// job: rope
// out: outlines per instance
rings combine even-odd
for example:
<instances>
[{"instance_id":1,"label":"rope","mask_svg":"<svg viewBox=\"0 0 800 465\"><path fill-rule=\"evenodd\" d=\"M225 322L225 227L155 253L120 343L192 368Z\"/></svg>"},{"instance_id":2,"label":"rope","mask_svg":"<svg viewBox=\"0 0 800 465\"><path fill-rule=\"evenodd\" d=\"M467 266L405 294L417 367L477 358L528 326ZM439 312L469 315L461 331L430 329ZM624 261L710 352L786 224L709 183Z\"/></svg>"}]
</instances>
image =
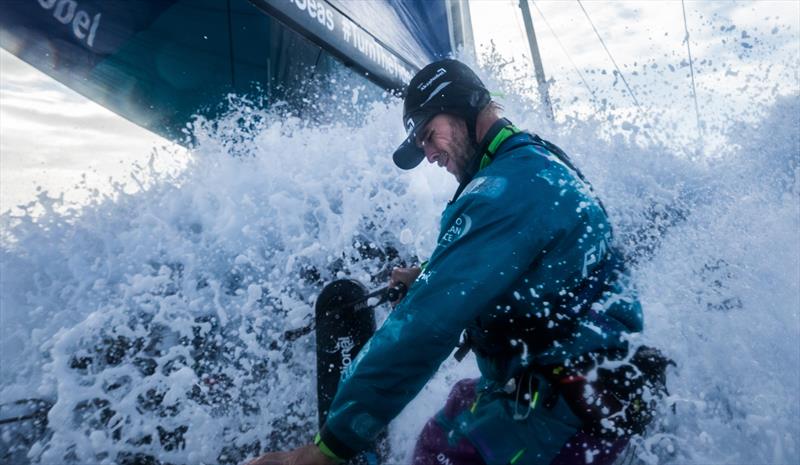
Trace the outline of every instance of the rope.
<instances>
[{"instance_id":1,"label":"rope","mask_svg":"<svg viewBox=\"0 0 800 465\"><path fill-rule=\"evenodd\" d=\"M692 95L693 97L697 121L698 135L699 139L702 139L702 128L696 89L693 67L693 61L690 47L689 34L684 0L681 0L683 14L683 18L685 30L685 39L686 43L690 69L692 89Z\"/></svg>"},{"instance_id":2,"label":"rope","mask_svg":"<svg viewBox=\"0 0 800 465\"><path fill-rule=\"evenodd\" d=\"M590 23L600 42L608 55L621 78L635 104L640 111L643 111L635 95L613 57L599 33L588 13L582 4L581 0L577 0L577 2L587 18Z\"/></svg>"},{"instance_id":3,"label":"rope","mask_svg":"<svg viewBox=\"0 0 800 465\"><path fill-rule=\"evenodd\" d=\"M553 35L562 50L570 62L572 66L587 89L592 97L592 103L597 112L597 96L586 80L581 72L575 64L570 55L554 30L535 1L531 0L531 2L539 13L549 30Z\"/></svg>"}]
</instances>

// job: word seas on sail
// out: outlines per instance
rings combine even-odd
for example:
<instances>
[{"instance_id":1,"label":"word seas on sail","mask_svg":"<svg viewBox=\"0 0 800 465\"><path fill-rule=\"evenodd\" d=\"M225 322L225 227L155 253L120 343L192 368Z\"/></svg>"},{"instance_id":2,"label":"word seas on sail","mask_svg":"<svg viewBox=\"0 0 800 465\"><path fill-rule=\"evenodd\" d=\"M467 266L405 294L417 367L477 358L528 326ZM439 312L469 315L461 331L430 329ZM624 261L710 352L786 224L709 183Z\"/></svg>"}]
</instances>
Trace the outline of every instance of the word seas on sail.
<instances>
[{"instance_id":1,"label":"word seas on sail","mask_svg":"<svg viewBox=\"0 0 800 465\"><path fill-rule=\"evenodd\" d=\"M334 31L334 23L332 10L326 7L324 2L315 0L289 0L299 9L306 12L313 18L317 19L317 21L331 31Z\"/></svg>"}]
</instances>

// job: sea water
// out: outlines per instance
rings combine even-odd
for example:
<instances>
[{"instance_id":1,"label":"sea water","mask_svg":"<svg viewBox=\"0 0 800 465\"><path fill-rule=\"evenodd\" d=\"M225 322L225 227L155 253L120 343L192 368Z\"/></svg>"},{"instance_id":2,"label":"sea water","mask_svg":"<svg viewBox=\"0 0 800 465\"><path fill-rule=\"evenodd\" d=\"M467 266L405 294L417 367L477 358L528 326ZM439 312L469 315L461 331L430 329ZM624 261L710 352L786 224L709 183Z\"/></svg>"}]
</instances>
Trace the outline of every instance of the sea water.
<instances>
[{"instance_id":1,"label":"sea water","mask_svg":"<svg viewBox=\"0 0 800 465\"><path fill-rule=\"evenodd\" d=\"M312 322L314 297L325 282L349 276L373 288L384 285L391 267L423 261L435 247L439 214L456 186L450 176L431 165L406 173L393 167L389 156L403 136L398 99L363 104L357 88L342 87L341 94L327 96L318 103L320 111L356 117L314 124L280 107L232 97L229 111L212 122L198 117L191 127L191 158L183 172L159 172L152 164L134 169L142 189L133 194L120 188L111 196L96 194L81 208L68 208L45 192L20 213L6 213L1 217L0 394L3 403L35 397L52 401L47 430L21 456L35 463L239 463L262 452L308 444L316 432L314 333L291 341L284 334ZM491 87L504 89L500 100L512 121L563 147L590 180L614 222L617 241L629 259L645 312L645 331L636 341L661 348L678 366L669 372L669 397L650 432L633 440L626 461L650 464L790 464L800 462L800 315L800 98L797 91L797 62L787 64L789 84L754 99L746 112L717 112L702 141L669 121L693 116L654 112L646 118L611 106L592 116L575 116L550 123L522 87L496 78L505 64L493 60L481 73ZM391 463L405 463L423 423L443 404L450 386L463 377L478 376L473 359L457 363L451 358L390 426ZM754 83L773 70L752 70ZM5 427L3 441L18 440ZM173 155L161 149L153 158Z\"/></svg>"}]
</instances>

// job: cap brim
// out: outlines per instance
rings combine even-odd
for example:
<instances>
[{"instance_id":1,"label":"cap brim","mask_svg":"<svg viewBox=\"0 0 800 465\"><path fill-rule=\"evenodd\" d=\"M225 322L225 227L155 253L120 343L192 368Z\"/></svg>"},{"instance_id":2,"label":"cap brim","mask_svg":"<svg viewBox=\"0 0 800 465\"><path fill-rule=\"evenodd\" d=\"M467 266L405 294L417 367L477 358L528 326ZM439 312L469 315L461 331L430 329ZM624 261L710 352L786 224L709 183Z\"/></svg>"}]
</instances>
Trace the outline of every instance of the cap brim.
<instances>
[{"instance_id":1,"label":"cap brim","mask_svg":"<svg viewBox=\"0 0 800 465\"><path fill-rule=\"evenodd\" d=\"M435 115L433 114L427 114L420 120L417 123L404 141L395 151L393 155L393 162L400 168L406 170L412 169L417 166L425 157L424 150L417 146L416 141L416 136L418 131L423 129Z\"/></svg>"},{"instance_id":2,"label":"cap brim","mask_svg":"<svg viewBox=\"0 0 800 465\"><path fill-rule=\"evenodd\" d=\"M416 146L414 132L394 151L393 160L396 166L405 170L409 170L417 167L425 157L424 151Z\"/></svg>"}]
</instances>

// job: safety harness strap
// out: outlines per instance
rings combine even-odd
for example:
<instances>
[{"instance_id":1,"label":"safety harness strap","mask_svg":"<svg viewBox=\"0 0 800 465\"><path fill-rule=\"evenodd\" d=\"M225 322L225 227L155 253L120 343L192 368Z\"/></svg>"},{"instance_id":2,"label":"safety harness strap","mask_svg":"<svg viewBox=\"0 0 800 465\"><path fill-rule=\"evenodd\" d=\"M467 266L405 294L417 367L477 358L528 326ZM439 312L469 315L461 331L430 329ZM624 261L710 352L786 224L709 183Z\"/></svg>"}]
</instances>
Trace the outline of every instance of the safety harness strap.
<instances>
[{"instance_id":1,"label":"safety harness strap","mask_svg":"<svg viewBox=\"0 0 800 465\"><path fill-rule=\"evenodd\" d=\"M511 121L505 118L500 118L490 127L483 139L477 153L481 155L474 160L478 161L478 167L475 166L476 161L472 161L472 172L475 173L483 169L490 164L495 154L506 141L512 136L521 132ZM449 204L455 202L474 176L474 174L467 179L461 182L457 190Z\"/></svg>"},{"instance_id":2,"label":"safety harness strap","mask_svg":"<svg viewBox=\"0 0 800 465\"><path fill-rule=\"evenodd\" d=\"M591 189L591 186L583 175L575 166L565 152L555 145L535 135L523 133L507 119L501 117L488 131L481 148L483 154L479 169L483 169L490 164L495 154L512 136L522 133L525 137L514 138L509 146L504 147L504 151L511 151L527 145L533 145L543 149L557 158L582 181ZM556 305L565 308L580 308L579 312L572 317L576 323L585 315L592 304L600 300L610 284L617 278L617 274L624 271L624 263L620 256L620 252L612 248L600 266L596 268L572 293L572 297L563 299ZM472 348L484 354L488 352L495 356L499 346L481 337L482 332L466 330L454 356L460 362ZM524 329L513 326L509 328L509 333L523 340L530 335ZM452 201L456 200L467 183L462 183ZM512 350L505 345L501 345L506 351ZM598 199L599 206L605 211L605 209ZM565 333L570 333L569 328L565 328Z\"/></svg>"}]
</instances>

